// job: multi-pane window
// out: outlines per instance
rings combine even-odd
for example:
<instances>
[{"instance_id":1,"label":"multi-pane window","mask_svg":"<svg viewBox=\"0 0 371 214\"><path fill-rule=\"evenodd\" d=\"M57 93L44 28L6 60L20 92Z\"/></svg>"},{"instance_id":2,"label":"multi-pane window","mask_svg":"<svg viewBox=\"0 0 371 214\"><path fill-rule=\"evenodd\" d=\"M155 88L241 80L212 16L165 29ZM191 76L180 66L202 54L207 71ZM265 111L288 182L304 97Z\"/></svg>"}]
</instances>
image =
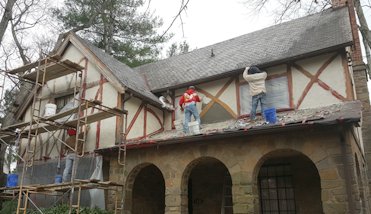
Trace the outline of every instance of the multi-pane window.
<instances>
[{"instance_id":1,"label":"multi-pane window","mask_svg":"<svg viewBox=\"0 0 371 214\"><path fill-rule=\"evenodd\" d=\"M55 104L57 105L57 112L60 112L68 103L73 102L74 97L73 94L68 95L59 97L58 96L55 100Z\"/></svg>"},{"instance_id":2,"label":"multi-pane window","mask_svg":"<svg viewBox=\"0 0 371 214\"><path fill-rule=\"evenodd\" d=\"M288 108L290 107L288 87L288 80L286 76L282 76L274 79L266 80L266 91L267 91L266 95L267 105L266 107L269 108L273 107L277 109ZM240 85L240 115L250 114L251 108L251 97L248 83ZM260 104L257 110L259 110L256 112L260 112Z\"/></svg>"},{"instance_id":3,"label":"multi-pane window","mask_svg":"<svg viewBox=\"0 0 371 214\"><path fill-rule=\"evenodd\" d=\"M279 165L263 165L259 173L259 178L260 199L261 209L263 214L296 214L295 199L293 181L291 167L289 164L281 164Z\"/></svg>"}]
</instances>

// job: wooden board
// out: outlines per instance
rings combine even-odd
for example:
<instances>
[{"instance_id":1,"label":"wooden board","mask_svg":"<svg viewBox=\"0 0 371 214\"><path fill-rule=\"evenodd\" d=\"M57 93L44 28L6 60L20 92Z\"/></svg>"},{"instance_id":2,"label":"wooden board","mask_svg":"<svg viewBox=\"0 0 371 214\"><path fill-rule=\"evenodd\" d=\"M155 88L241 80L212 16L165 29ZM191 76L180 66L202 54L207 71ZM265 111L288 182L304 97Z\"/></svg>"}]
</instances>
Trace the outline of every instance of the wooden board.
<instances>
[{"instance_id":1,"label":"wooden board","mask_svg":"<svg viewBox=\"0 0 371 214\"><path fill-rule=\"evenodd\" d=\"M22 78L29 80L34 81L38 80L39 83L42 83L43 79L43 75L45 71L45 82L54 79L73 73L79 71L83 69L83 67L79 65L68 60L64 61L59 63L49 63L45 65L40 67L39 73L37 78L37 71L34 71L30 73L23 75Z\"/></svg>"}]
</instances>

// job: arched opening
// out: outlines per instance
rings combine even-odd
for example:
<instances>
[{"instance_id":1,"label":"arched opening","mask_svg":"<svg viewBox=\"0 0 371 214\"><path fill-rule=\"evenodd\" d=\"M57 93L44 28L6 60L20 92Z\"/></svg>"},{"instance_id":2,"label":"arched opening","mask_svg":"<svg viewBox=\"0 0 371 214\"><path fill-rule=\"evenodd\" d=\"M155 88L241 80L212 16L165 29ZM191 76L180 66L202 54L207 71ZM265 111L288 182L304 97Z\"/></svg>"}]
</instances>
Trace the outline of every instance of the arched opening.
<instances>
[{"instance_id":1,"label":"arched opening","mask_svg":"<svg viewBox=\"0 0 371 214\"><path fill-rule=\"evenodd\" d=\"M132 187L131 200L131 204L132 214L160 214L165 212L165 184L163 176L160 170L159 170L154 164L147 165L140 169L136 176Z\"/></svg>"},{"instance_id":2,"label":"arched opening","mask_svg":"<svg viewBox=\"0 0 371 214\"><path fill-rule=\"evenodd\" d=\"M314 213L323 213L321 197L321 190L319 173L313 162L306 156L298 152L285 150L271 153L264 158L259 169L257 177L257 184L259 192L260 214L271 213L284 214L295 213L309 214Z\"/></svg>"},{"instance_id":3,"label":"arched opening","mask_svg":"<svg viewBox=\"0 0 371 214\"><path fill-rule=\"evenodd\" d=\"M192 162L187 168L184 175L183 185L186 185L184 189L188 197L184 201L187 205L188 214L197 214L220 213L226 214L233 213L232 188L232 180L227 168L222 162L214 158L201 158Z\"/></svg>"}]
</instances>

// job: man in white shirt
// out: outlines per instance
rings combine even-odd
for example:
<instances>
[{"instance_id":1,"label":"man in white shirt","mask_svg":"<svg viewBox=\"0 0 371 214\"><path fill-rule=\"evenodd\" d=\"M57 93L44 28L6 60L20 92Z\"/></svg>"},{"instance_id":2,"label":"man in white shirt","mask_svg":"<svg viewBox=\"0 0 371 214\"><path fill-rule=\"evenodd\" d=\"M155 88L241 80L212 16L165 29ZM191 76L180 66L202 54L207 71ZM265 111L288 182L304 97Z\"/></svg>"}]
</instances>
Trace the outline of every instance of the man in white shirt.
<instances>
[{"instance_id":1,"label":"man in white shirt","mask_svg":"<svg viewBox=\"0 0 371 214\"><path fill-rule=\"evenodd\" d=\"M243 74L243 78L249 83L250 93L252 97L252 106L250 114L250 118L251 120L255 120L256 114L256 110L259 103L260 101L262 117L263 116L264 118L264 113L263 113L266 108L266 93L265 80L267 77L267 73L263 71L261 71L258 67L254 66L250 66L252 67L246 67Z\"/></svg>"}]
</instances>

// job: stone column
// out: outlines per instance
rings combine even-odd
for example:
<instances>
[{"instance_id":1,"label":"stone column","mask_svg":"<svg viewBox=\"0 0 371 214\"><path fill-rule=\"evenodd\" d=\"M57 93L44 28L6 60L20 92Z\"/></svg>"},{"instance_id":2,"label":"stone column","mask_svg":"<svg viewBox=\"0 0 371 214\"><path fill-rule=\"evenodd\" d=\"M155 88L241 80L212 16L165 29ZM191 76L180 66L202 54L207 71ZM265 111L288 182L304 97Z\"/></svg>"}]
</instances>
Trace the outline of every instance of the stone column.
<instances>
[{"instance_id":1,"label":"stone column","mask_svg":"<svg viewBox=\"0 0 371 214\"><path fill-rule=\"evenodd\" d=\"M182 178L181 174L176 170L178 169L169 169L169 168L164 171L165 189L165 214L177 214L184 213L186 207L182 207L182 186L181 188L182 182Z\"/></svg>"},{"instance_id":2,"label":"stone column","mask_svg":"<svg viewBox=\"0 0 371 214\"><path fill-rule=\"evenodd\" d=\"M249 213L253 214L255 210L254 204L255 198L253 191L252 174L248 172L246 172L240 171L242 172L238 172L231 174L232 180L232 184L233 206L233 212L236 214L244 214Z\"/></svg>"}]
</instances>

